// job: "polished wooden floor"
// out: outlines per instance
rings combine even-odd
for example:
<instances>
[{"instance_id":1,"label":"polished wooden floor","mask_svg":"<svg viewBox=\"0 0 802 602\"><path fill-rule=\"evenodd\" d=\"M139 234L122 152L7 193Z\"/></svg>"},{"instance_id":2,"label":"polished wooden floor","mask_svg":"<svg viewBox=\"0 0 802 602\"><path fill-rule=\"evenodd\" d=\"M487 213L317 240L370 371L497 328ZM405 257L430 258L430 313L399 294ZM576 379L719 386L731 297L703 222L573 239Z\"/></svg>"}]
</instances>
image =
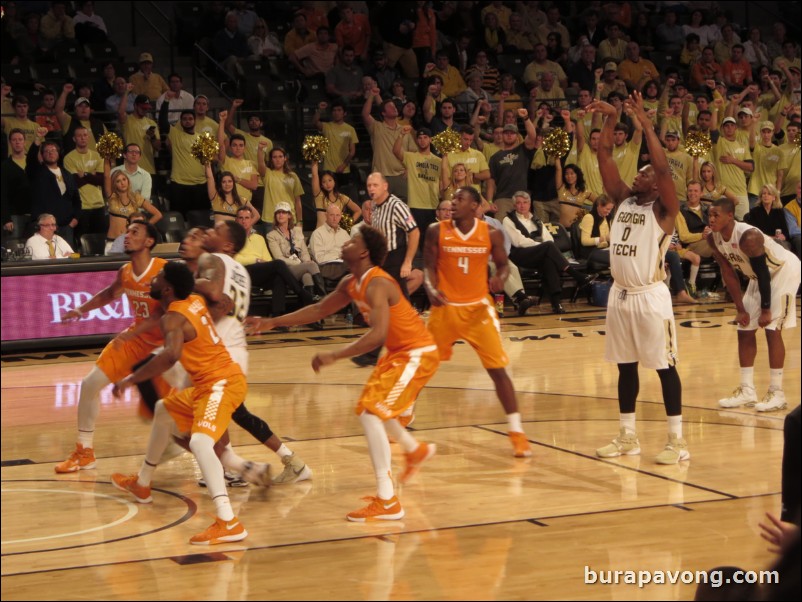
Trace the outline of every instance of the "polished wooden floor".
<instances>
[{"instance_id":1,"label":"polished wooden floor","mask_svg":"<svg viewBox=\"0 0 802 602\"><path fill-rule=\"evenodd\" d=\"M778 512L784 415L800 400L800 330L788 332L785 386L790 408L758 416L752 409L720 410L715 403L738 383L736 336L731 306L711 305L677 308L685 429L693 458L679 466L658 466L653 461L665 442L665 419L657 375L642 370L638 414L642 456L598 460L592 452L617 434L616 369L603 361L604 311L579 304L559 320L552 316L507 317L501 324L533 459L513 459L502 412L488 379L470 348L461 344L420 396L413 428L420 439L438 443L438 454L399 493L407 514L401 522L362 525L348 523L343 516L362 504L360 497L376 493L361 427L351 408L369 372L344 361L316 376L309 365L314 349L339 345L363 331L330 325L324 333L303 330L254 338L251 348L248 407L265 419L315 471L312 481L268 489L230 489L232 503L251 534L244 542L200 550L187 539L210 523L214 505L195 483L196 467L188 454L157 470L153 505L137 506L110 485L109 474L139 468L150 428L136 417L137 398L104 396L96 438L97 469L63 477L52 470L74 446L77 397L81 378L89 371L97 353L6 355L2 363L2 600L172 600L291 599L295 600L692 599L695 584L645 585L585 583L587 577L609 571L700 571L724 564L759 571L772 563L757 526L766 511ZM276 463L276 456L236 429L231 436L242 456ZM761 393L769 385L765 341L760 338L755 380ZM402 453L394 445L395 464L401 467Z\"/></svg>"}]
</instances>

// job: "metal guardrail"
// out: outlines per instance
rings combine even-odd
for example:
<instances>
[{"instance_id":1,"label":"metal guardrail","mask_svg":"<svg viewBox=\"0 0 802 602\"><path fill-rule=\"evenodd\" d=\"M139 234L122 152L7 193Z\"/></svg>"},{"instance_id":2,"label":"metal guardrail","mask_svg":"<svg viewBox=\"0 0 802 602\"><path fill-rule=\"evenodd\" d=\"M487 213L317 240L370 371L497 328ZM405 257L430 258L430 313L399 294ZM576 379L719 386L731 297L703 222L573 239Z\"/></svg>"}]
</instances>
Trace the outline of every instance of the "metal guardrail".
<instances>
[{"instance_id":1,"label":"metal guardrail","mask_svg":"<svg viewBox=\"0 0 802 602\"><path fill-rule=\"evenodd\" d=\"M154 9L159 16L163 19L166 24L167 35L165 35L161 27L152 21L138 6L139 2L131 2L131 41L133 46L137 46L136 16L138 15L149 25L151 29L168 46L169 56L170 72L175 72L175 44L174 25L172 21L158 6L156 2L149 1L144 3Z\"/></svg>"}]
</instances>

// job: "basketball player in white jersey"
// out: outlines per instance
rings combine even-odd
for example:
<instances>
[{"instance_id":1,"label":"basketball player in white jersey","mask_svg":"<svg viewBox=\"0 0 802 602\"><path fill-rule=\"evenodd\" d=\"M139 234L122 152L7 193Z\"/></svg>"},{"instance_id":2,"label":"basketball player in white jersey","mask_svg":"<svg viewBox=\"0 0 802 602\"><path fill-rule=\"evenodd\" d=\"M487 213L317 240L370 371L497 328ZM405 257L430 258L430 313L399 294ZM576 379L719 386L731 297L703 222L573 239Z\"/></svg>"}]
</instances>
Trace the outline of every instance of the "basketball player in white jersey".
<instances>
[{"instance_id":1,"label":"basketball player in white jersey","mask_svg":"<svg viewBox=\"0 0 802 602\"><path fill-rule=\"evenodd\" d=\"M759 230L745 223L735 221L733 203L726 198L713 203L709 211L709 223L712 231L707 240L721 269L722 278L737 309L738 343L741 383L730 397L719 400L719 406L727 408L753 405L757 411L765 412L783 409L787 404L782 386L785 352L782 331L796 326L795 296L800 284L801 267L799 258ZM757 351L756 331L759 327L765 329L769 355L770 383L767 393L758 404L754 382L754 364ZM736 271L750 279L743 295Z\"/></svg>"},{"instance_id":2,"label":"basketball player in white jersey","mask_svg":"<svg viewBox=\"0 0 802 602\"><path fill-rule=\"evenodd\" d=\"M597 456L605 458L640 454L640 446L635 427L635 409L639 386L638 365L657 370L661 383L668 424L668 443L655 459L658 464L675 464L691 457L682 430L680 378L675 366L677 359L676 334L670 292L663 282L665 278L665 254L674 231L679 204L666 155L645 111L641 94L635 91L626 103L630 117L642 123L652 163L640 169L631 185L622 181L612 155L617 112L613 106L599 101L592 103L588 110L604 114L605 120L599 144L598 159L604 187L617 206L610 236L611 272L614 280L607 307L605 358L619 366L618 388L620 419L620 434L608 445L596 450Z\"/></svg>"},{"instance_id":3,"label":"basketball player in white jersey","mask_svg":"<svg viewBox=\"0 0 802 602\"><path fill-rule=\"evenodd\" d=\"M247 376L248 366L247 342L242 323L249 312L251 281L247 269L233 258L242 248L246 242L247 234L241 225L233 221L223 221L208 229L191 229L181 245L180 254L190 268L196 272L196 282L195 291L205 297L217 331L233 359ZM272 432L265 421L249 412L243 403L232 415L234 422L254 436L259 441L278 454L284 466L284 471L271 480L273 484L285 484L309 479L312 475L311 469ZM221 450L221 460L226 468L242 475L245 480L266 486L267 473L265 465L248 462L236 454L229 443L224 440L225 448Z\"/></svg>"}]
</instances>

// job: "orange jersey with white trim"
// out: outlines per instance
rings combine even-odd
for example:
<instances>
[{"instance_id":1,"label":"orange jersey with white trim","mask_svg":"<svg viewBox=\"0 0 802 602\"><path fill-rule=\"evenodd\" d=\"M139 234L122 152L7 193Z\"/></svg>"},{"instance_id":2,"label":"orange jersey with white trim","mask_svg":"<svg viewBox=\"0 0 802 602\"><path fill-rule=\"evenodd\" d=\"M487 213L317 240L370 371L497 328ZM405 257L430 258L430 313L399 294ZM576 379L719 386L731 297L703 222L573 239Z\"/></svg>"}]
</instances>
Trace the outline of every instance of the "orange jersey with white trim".
<instances>
[{"instance_id":1,"label":"orange jersey with white trim","mask_svg":"<svg viewBox=\"0 0 802 602\"><path fill-rule=\"evenodd\" d=\"M160 303L150 296L151 282L167 263L166 259L153 257L143 274L138 275L134 274L132 262L125 264L121 269L121 280L123 289L128 299L134 314L134 325L158 312ZM142 339L156 346L161 345L163 341L163 337L159 327L155 328L140 335Z\"/></svg>"},{"instance_id":2,"label":"orange jersey with white trim","mask_svg":"<svg viewBox=\"0 0 802 602\"><path fill-rule=\"evenodd\" d=\"M442 221L439 225L439 249L437 266L438 288L450 303L462 304L479 302L489 295L488 278L488 260L492 247L489 227L486 221L474 219L474 227L466 234L460 231L452 220Z\"/></svg>"},{"instance_id":3,"label":"orange jersey with white trim","mask_svg":"<svg viewBox=\"0 0 802 602\"><path fill-rule=\"evenodd\" d=\"M385 343L388 353L399 351L405 351L435 345L435 341L417 312L403 295L399 286L395 279L379 267L373 267L364 274L360 280L353 276L347 286L347 291L356 304L365 319L366 323L370 325L370 314L371 308L366 298L369 284L376 278L383 278L389 281L399 291L399 301L394 305L390 306L390 317L388 330Z\"/></svg>"},{"instance_id":4,"label":"orange jersey with white trim","mask_svg":"<svg viewBox=\"0 0 802 602\"><path fill-rule=\"evenodd\" d=\"M232 359L223 342L215 330L213 320L202 297L193 293L185 299L172 302L166 311L178 313L187 319L196 331L196 336L193 340L184 343L180 361L192 380L194 386L199 387L213 384L238 374L243 375L242 370Z\"/></svg>"}]
</instances>

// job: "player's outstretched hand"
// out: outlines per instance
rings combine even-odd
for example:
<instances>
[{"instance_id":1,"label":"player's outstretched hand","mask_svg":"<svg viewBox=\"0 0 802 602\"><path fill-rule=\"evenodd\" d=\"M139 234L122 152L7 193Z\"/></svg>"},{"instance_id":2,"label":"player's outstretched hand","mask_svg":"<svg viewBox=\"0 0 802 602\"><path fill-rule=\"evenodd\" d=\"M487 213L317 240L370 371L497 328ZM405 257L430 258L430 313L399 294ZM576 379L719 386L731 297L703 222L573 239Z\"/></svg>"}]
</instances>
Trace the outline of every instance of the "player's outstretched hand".
<instances>
[{"instance_id":1,"label":"player's outstretched hand","mask_svg":"<svg viewBox=\"0 0 802 602\"><path fill-rule=\"evenodd\" d=\"M335 363L336 359L335 355L331 352L322 352L315 355L312 361L312 367L315 373L319 373L321 368Z\"/></svg>"},{"instance_id":2,"label":"player's outstretched hand","mask_svg":"<svg viewBox=\"0 0 802 602\"><path fill-rule=\"evenodd\" d=\"M799 527L792 523L784 522L770 512L766 512L767 521L758 524L761 530L760 536L772 545L767 550L778 555L788 550L793 543L795 538L799 537Z\"/></svg>"},{"instance_id":3,"label":"player's outstretched hand","mask_svg":"<svg viewBox=\"0 0 802 602\"><path fill-rule=\"evenodd\" d=\"M80 320L83 316L83 313L77 309L71 309L66 312L62 315L61 319L61 323L67 323Z\"/></svg>"},{"instance_id":4,"label":"player's outstretched hand","mask_svg":"<svg viewBox=\"0 0 802 602\"><path fill-rule=\"evenodd\" d=\"M272 318L263 318L256 316L247 316L244 322L245 332L249 335L257 335L265 331L273 330L274 326Z\"/></svg>"}]
</instances>

